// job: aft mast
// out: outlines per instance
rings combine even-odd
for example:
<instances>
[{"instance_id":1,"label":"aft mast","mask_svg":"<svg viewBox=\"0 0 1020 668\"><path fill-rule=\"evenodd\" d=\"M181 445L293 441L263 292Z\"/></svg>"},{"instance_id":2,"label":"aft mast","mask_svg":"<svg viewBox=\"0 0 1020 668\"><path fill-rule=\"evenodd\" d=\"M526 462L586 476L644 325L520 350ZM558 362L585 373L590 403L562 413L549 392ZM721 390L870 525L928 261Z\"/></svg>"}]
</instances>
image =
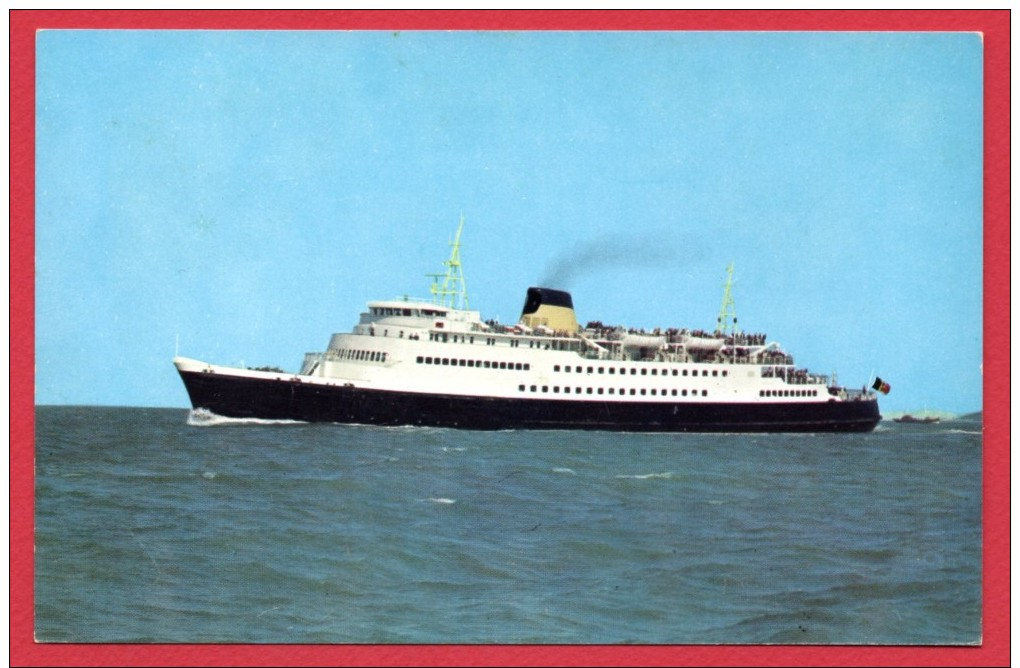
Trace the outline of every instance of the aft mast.
<instances>
[{"instance_id":1,"label":"aft mast","mask_svg":"<svg viewBox=\"0 0 1020 668\"><path fill-rule=\"evenodd\" d=\"M727 277L724 286L724 295L717 321L716 333L727 334L727 329L729 329L729 334L734 335L740 332L737 322L737 317L735 309L735 304L732 295L733 275L734 265L731 261L727 268Z\"/></svg>"},{"instance_id":2,"label":"aft mast","mask_svg":"<svg viewBox=\"0 0 1020 668\"><path fill-rule=\"evenodd\" d=\"M469 308L466 286L460 258L460 240L464 222L464 218L462 214L454 241L450 244L452 249L449 259L443 262L446 269L445 274L427 274L434 279L429 289L433 297L433 302L439 305L465 310Z\"/></svg>"}]
</instances>

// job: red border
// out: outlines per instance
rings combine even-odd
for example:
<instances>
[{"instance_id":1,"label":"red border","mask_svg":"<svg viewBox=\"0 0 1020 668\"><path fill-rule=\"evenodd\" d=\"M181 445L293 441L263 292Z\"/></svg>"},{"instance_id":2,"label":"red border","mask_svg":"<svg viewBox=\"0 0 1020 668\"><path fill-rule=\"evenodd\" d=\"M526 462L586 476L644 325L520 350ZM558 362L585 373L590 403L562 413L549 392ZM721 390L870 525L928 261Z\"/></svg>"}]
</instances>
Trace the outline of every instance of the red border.
<instances>
[{"instance_id":1,"label":"red border","mask_svg":"<svg viewBox=\"0 0 1020 668\"><path fill-rule=\"evenodd\" d=\"M343 665L440 665L517 666L800 665L1009 666L1009 325L1001 322L1002 304L1009 302L1009 134L1010 130L1009 57L1010 18L1008 10L957 11L785 11L763 10L637 11L392 11L200 11L192 10L62 11L10 10L10 217L11 427L10 470L10 665L170 665L195 666L267 665L294 666ZM34 185L35 31L48 28L238 29L711 30L971 31L984 33L985 67L984 411L984 644L975 648L727 646L501 646L79 645L36 644L33 638L34 249Z\"/></svg>"}]
</instances>

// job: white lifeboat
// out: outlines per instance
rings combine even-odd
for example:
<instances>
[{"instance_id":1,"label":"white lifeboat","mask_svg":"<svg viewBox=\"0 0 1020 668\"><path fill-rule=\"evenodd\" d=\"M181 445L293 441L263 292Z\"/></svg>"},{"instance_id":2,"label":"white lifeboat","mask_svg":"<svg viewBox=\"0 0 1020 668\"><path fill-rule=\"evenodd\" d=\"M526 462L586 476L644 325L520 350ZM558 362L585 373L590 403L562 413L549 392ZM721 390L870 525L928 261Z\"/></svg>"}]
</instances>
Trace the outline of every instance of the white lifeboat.
<instances>
[{"instance_id":1,"label":"white lifeboat","mask_svg":"<svg viewBox=\"0 0 1020 668\"><path fill-rule=\"evenodd\" d=\"M639 348L652 349L658 349L666 346L666 337L662 336L631 334L627 334L621 339L622 346L626 349L635 349Z\"/></svg>"},{"instance_id":2,"label":"white lifeboat","mask_svg":"<svg viewBox=\"0 0 1020 668\"><path fill-rule=\"evenodd\" d=\"M682 338L682 342L688 349L707 350L721 350L725 344L725 340L721 338L709 337L702 337L687 335Z\"/></svg>"}]
</instances>

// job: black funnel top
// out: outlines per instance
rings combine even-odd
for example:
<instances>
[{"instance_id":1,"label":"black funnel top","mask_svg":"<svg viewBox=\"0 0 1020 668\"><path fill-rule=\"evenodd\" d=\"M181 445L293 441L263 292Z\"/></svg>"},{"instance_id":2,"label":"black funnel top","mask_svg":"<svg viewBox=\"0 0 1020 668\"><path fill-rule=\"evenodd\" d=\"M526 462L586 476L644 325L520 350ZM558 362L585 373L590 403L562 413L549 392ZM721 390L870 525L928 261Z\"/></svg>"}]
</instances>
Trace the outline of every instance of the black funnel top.
<instances>
[{"instance_id":1,"label":"black funnel top","mask_svg":"<svg viewBox=\"0 0 1020 668\"><path fill-rule=\"evenodd\" d=\"M572 299L570 294L564 291L546 288L534 287L530 287L527 291L527 295L524 307L522 312L522 316L535 313L541 305L546 305L563 307L573 309Z\"/></svg>"}]
</instances>

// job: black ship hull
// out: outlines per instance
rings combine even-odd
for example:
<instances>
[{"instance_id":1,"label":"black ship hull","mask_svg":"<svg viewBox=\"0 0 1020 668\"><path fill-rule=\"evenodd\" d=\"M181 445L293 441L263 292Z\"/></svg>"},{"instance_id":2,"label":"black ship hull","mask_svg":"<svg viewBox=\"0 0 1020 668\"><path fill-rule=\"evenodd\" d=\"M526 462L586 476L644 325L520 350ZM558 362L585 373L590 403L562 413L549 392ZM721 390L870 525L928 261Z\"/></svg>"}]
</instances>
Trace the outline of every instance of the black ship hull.
<instances>
[{"instance_id":1,"label":"black ship hull","mask_svg":"<svg viewBox=\"0 0 1020 668\"><path fill-rule=\"evenodd\" d=\"M204 409L225 417L398 426L411 425L486 430L523 429L563 429L649 432L872 432L881 418L876 400L789 403L692 403L587 401L485 397L397 392L304 382L297 379L257 378L180 370L194 409Z\"/></svg>"}]
</instances>

